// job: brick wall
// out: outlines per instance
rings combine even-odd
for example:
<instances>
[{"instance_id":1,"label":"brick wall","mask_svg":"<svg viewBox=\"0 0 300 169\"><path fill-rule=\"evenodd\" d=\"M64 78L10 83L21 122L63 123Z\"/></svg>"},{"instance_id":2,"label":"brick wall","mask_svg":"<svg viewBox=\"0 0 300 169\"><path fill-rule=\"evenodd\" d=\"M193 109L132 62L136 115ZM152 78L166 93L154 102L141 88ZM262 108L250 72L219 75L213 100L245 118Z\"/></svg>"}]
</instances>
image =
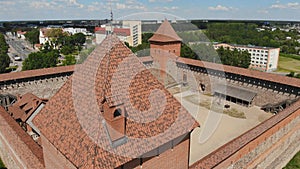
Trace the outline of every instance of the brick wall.
<instances>
[{"instance_id":1,"label":"brick wall","mask_svg":"<svg viewBox=\"0 0 300 169\"><path fill-rule=\"evenodd\" d=\"M299 110L293 114L270 129L251 142L240 150L234 155L230 158L223 162L224 163L219 164L217 168L223 168L224 166L228 166L228 161L235 163L231 166L234 168L244 168L242 167L251 168L280 168L284 167L289 159L293 156L293 152L289 155L291 156L287 158L286 153L292 150L299 150L300 145L298 145L300 138L300 110Z\"/></svg>"},{"instance_id":2,"label":"brick wall","mask_svg":"<svg viewBox=\"0 0 300 169\"><path fill-rule=\"evenodd\" d=\"M157 55L160 53L154 53L158 50L155 49L160 49L160 51L163 51L173 53L177 56L180 56L181 43L180 42L166 43L153 43L153 41L150 45L151 52L151 56Z\"/></svg>"},{"instance_id":3,"label":"brick wall","mask_svg":"<svg viewBox=\"0 0 300 169\"><path fill-rule=\"evenodd\" d=\"M64 156L46 139L43 135L41 135L41 139L43 147L44 158L46 169L76 169L76 167Z\"/></svg>"},{"instance_id":4,"label":"brick wall","mask_svg":"<svg viewBox=\"0 0 300 169\"><path fill-rule=\"evenodd\" d=\"M156 168L167 169L186 169L188 168L189 148L189 138L173 148L173 151L170 149L161 154L157 157L152 158L152 159L147 161L142 164L142 168L145 169L152 169ZM138 169L140 169L140 166L139 166L135 168Z\"/></svg>"},{"instance_id":5,"label":"brick wall","mask_svg":"<svg viewBox=\"0 0 300 169\"><path fill-rule=\"evenodd\" d=\"M44 168L43 159L42 148L34 142L32 138L12 119L10 115L4 111L0 111L0 156L7 168L18 169L18 168L22 169L26 168L35 169L40 169Z\"/></svg>"},{"instance_id":6,"label":"brick wall","mask_svg":"<svg viewBox=\"0 0 300 169\"><path fill-rule=\"evenodd\" d=\"M277 115L267 120L261 124L250 130L241 136L228 143L192 165L190 169L211 168L211 167L218 168L280 168L286 165L289 160L300 148L299 142L300 138L300 108L299 110L300 100L293 105Z\"/></svg>"}]
</instances>

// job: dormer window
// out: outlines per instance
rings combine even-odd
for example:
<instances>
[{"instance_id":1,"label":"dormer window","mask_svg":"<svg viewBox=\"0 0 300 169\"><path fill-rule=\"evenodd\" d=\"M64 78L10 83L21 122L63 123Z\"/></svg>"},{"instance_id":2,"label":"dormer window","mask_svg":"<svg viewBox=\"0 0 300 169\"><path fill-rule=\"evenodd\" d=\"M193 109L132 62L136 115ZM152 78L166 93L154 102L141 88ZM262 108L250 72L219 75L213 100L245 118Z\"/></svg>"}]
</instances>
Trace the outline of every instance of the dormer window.
<instances>
[{"instance_id":1,"label":"dormer window","mask_svg":"<svg viewBox=\"0 0 300 169\"><path fill-rule=\"evenodd\" d=\"M121 116L122 112L123 111L119 108L115 110L113 115L114 117L115 118Z\"/></svg>"}]
</instances>

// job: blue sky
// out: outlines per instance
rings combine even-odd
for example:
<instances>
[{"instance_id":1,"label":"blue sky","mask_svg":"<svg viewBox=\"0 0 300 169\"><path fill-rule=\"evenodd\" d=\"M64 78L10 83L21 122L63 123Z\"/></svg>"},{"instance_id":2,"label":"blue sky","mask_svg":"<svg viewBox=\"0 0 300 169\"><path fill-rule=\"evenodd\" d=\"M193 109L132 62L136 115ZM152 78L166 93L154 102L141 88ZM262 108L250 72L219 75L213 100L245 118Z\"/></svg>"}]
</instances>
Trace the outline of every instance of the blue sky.
<instances>
[{"instance_id":1,"label":"blue sky","mask_svg":"<svg viewBox=\"0 0 300 169\"><path fill-rule=\"evenodd\" d=\"M162 19L166 18L171 19L248 19L273 20L291 20L300 21L300 0L227 0L156 0L0 0L0 21L19 20L36 20L69 19L105 19L110 17L110 6L113 10L115 19Z\"/></svg>"}]
</instances>

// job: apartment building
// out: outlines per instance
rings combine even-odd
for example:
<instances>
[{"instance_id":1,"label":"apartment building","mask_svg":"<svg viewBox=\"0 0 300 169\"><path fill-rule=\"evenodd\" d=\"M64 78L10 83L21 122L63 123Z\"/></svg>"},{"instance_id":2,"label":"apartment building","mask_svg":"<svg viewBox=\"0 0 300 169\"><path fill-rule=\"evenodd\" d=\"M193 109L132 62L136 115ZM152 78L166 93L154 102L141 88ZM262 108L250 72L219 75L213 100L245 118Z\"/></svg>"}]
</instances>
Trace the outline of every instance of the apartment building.
<instances>
[{"instance_id":1,"label":"apartment building","mask_svg":"<svg viewBox=\"0 0 300 169\"><path fill-rule=\"evenodd\" d=\"M126 42L131 46L137 46L142 43L142 36L141 21L113 21L113 23L111 24L101 25L101 27L95 27L96 41L97 44L99 44L104 40L106 36L112 32L114 32L118 37L121 41Z\"/></svg>"},{"instance_id":2,"label":"apartment building","mask_svg":"<svg viewBox=\"0 0 300 169\"><path fill-rule=\"evenodd\" d=\"M279 58L280 48L263 47L259 46L247 45L236 45L221 43L217 43L219 44L214 44L214 48L217 49L222 48L220 47L232 49L230 50L236 49L240 51L248 51L251 55L251 63L249 68L250 68L262 71L269 72L277 70L278 62Z\"/></svg>"}]
</instances>

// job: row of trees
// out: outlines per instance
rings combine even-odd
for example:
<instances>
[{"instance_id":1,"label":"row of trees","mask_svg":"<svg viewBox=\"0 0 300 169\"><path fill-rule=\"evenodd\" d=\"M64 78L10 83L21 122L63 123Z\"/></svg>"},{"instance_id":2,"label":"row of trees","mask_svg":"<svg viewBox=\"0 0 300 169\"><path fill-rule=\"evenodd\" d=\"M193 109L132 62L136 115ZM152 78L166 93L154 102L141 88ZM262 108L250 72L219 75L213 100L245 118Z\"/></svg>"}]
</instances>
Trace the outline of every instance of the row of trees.
<instances>
[{"instance_id":1,"label":"row of trees","mask_svg":"<svg viewBox=\"0 0 300 169\"><path fill-rule=\"evenodd\" d=\"M222 64L239 67L246 68L247 68L250 66L251 62L251 55L249 52L245 51L239 51L236 49L232 50L228 49L225 49L222 47L217 50L219 56L222 63Z\"/></svg>"},{"instance_id":2,"label":"row of trees","mask_svg":"<svg viewBox=\"0 0 300 169\"><path fill-rule=\"evenodd\" d=\"M249 67L251 63L251 56L249 52L245 51L238 51L236 48L235 50L225 49L222 47L216 51L211 44L207 43L199 43L201 44L196 44L190 45L182 44L181 52L181 56L183 57L195 59L205 61L223 64L233 66L245 68Z\"/></svg>"},{"instance_id":3,"label":"row of trees","mask_svg":"<svg viewBox=\"0 0 300 169\"><path fill-rule=\"evenodd\" d=\"M295 48L300 46L298 40L297 42L298 37L298 33L295 29L288 32L284 31L278 29L274 31L269 30L261 31L257 31L258 26L256 24L248 23L212 23L207 25L207 29L204 33L213 41L226 43L237 44L242 44L247 45L249 44L259 46L277 47L281 48L281 52L285 53L294 54L299 54L299 49ZM288 36L292 39L287 39Z\"/></svg>"},{"instance_id":4,"label":"row of trees","mask_svg":"<svg viewBox=\"0 0 300 169\"><path fill-rule=\"evenodd\" d=\"M55 67L58 63L59 52L58 50L53 48L49 43L46 43L44 47L45 48L38 52L36 52L30 53L28 57L24 60L22 70L28 70L44 68Z\"/></svg>"},{"instance_id":5,"label":"row of trees","mask_svg":"<svg viewBox=\"0 0 300 169\"><path fill-rule=\"evenodd\" d=\"M8 53L8 49L9 47L7 43L6 42L4 35L0 33L0 73L2 73L6 72L6 68L9 67L10 61L10 59L7 53Z\"/></svg>"},{"instance_id":6,"label":"row of trees","mask_svg":"<svg viewBox=\"0 0 300 169\"><path fill-rule=\"evenodd\" d=\"M207 42L207 38L204 36L202 32L199 32L196 31L192 32L192 36L191 37L189 33L180 33L180 37L182 38L184 42L186 42L191 39L194 39L200 37L203 41L203 43L194 43L190 45L187 43L183 43L182 42L180 55L183 57L200 60L228 65L246 68L250 67L249 66L251 61L251 57L249 53L246 51L231 50L227 49L221 48L216 51L212 45L211 43ZM149 51L150 47L149 39L154 35L151 33L144 33L142 36L142 44L136 47L130 47L127 42L126 44L132 51L133 52L137 54L137 56L148 56L150 55ZM193 38L192 37L194 36L197 35L197 37Z\"/></svg>"},{"instance_id":7,"label":"row of trees","mask_svg":"<svg viewBox=\"0 0 300 169\"><path fill-rule=\"evenodd\" d=\"M46 36L49 37L50 41L43 45L43 50L29 54L28 58L24 60L23 65L23 70L27 70L45 68L58 66L56 65L60 63L58 59L61 54L64 56L64 60L62 61L61 65L69 65L76 64L76 60L74 55L76 55L82 50L82 46L86 40L85 34L79 33L72 35L67 34L69 33L64 32L59 28L54 29L48 29L46 32ZM39 43L39 29L34 29L27 32L25 35L28 41L29 41L33 44Z\"/></svg>"},{"instance_id":8,"label":"row of trees","mask_svg":"<svg viewBox=\"0 0 300 169\"><path fill-rule=\"evenodd\" d=\"M291 72L285 76L291 77L298 78L300 79L300 74L299 73Z\"/></svg>"}]
</instances>

